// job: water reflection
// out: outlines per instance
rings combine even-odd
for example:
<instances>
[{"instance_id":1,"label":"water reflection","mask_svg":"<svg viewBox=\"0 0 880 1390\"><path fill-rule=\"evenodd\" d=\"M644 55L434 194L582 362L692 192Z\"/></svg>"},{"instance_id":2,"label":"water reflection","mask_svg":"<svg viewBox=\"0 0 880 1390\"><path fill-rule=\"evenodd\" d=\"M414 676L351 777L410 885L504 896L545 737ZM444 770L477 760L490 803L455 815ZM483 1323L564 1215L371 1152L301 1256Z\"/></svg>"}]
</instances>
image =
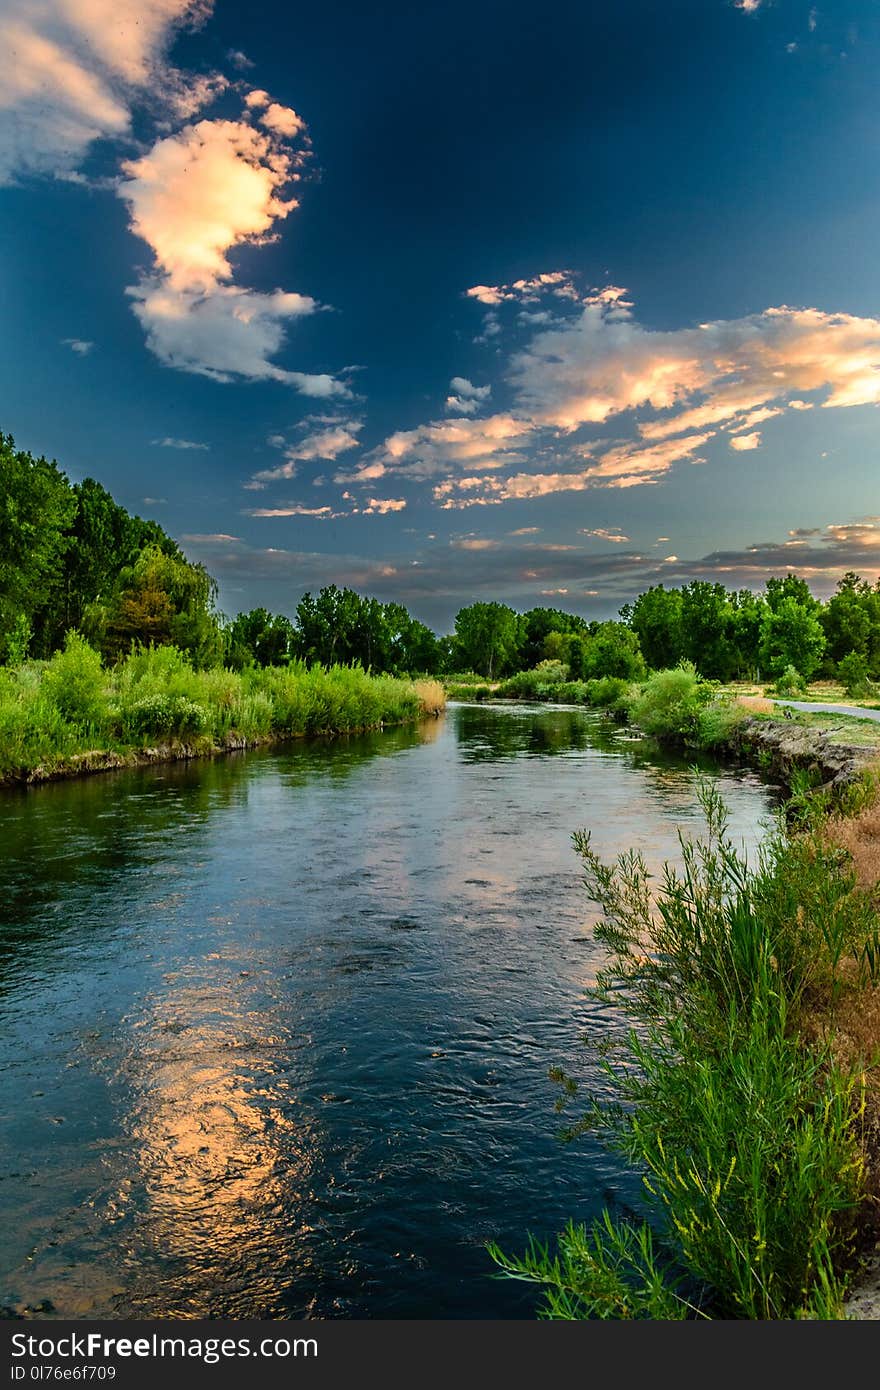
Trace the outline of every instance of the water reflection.
<instances>
[{"instance_id":1,"label":"water reflection","mask_svg":"<svg viewBox=\"0 0 880 1390\"><path fill-rule=\"evenodd\" d=\"M654 865L674 851L678 827L698 824L693 772L580 710L460 707L425 728L41 788L0 804L5 856L0 922L3 1033L0 1048L0 1138L12 1160L0 1189L0 1216L6 1225L0 1302L70 1316L525 1316L530 1293L487 1279L486 1238L518 1244L527 1229L549 1236L569 1214L588 1218L607 1200L630 1203L639 1190L632 1177L589 1141L559 1150L548 1066L581 1064L580 1036L610 1023L582 993L599 963L569 835L588 825L603 855L637 843ZM771 797L753 776L723 774L735 832L752 842Z\"/></svg>"}]
</instances>

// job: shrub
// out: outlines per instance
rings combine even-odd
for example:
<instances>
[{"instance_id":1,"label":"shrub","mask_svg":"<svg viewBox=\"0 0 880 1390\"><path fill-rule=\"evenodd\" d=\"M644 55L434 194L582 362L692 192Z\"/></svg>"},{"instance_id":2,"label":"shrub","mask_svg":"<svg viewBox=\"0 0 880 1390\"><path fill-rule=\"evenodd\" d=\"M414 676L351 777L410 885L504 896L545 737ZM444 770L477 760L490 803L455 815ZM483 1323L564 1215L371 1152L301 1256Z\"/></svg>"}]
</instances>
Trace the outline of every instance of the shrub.
<instances>
[{"instance_id":1,"label":"shrub","mask_svg":"<svg viewBox=\"0 0 880 1390\"><path fill-rule=\"evenodd\" d=\"M697 737L700 711L711 697L711 688L701 681L691 663L683 662L678 667L654 673L646 682L631 707L631 719L644 733L657 737L689 740Z\"/></svg>"},{"instance_id":2,"label":"shrub","mask_svg":"<svg viewBox=\"0 0 880 1390\"><path fill-rule=\"evenodd\" d=\"M209 722L207 710L200 704L178 695L156 694L143 697L129 708L124 717L129 730L138 738L153 736L195 734L203 732Z\"/></svg>"},{"instance_id":3,"label":"shrub","mask_svg":"<svg viewBox=\"0 0 880 1390\"><path fill-rule=\"evenodd\" d=\"M807 681L793 665L788 665L775 682L773 690L776 695L784 697L795 697L805 694L807 690Z\"/></svg>"},{"instance_id":4,"label":"shrub","mask_svg":"<svg viewBox=\"0 0 880 1390\"><path fill-rule=\"evenodd\" d=\"M864 698L872 693L872 684L869 677L869 667L866 658L859 653L852 651L840 660L837 666L837 674L844 687L847 696L854 699Z\"/></svg>"},{"instance_id":5,"label":"shrub","mask_svg":"<svg viewBox=\"0 0 880 1390\"><path fill-rule=\"evenodd\" d=\"M708 750L724 747L729 743L734 732L749 716L749 711L735 700L724 698L712 700L699 711L697 723L697 735L700 746Z\"/></svg>"},{"instance_id":6,"label":"shrub","mask_svg":"<svg viewBox=\"0 0 880 1390\"><path fill-rule=\"evenodd\" d=\"M98 726L105 720L107 713L106 687L107 683L100 656L78 632L71 630L66 636L64 649L54 655L44 671L41 688L42 695L53 703L64 719L74 723Z\"/></svg>"}]
</instances>

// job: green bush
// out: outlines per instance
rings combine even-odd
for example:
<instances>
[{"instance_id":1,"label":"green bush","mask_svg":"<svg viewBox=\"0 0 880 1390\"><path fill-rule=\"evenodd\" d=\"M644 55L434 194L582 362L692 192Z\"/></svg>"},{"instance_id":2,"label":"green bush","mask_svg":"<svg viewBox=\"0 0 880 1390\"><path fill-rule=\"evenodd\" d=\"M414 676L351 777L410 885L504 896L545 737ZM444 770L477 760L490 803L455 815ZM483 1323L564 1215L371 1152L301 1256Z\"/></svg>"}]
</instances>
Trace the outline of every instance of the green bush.
<instances>
[{"instance_id":1,"label":"green bush","mask_svg":"<svg viewBox=\"0 0 880 1390\"><path fill-rule=\"evenodd\" d=\"M659 738L693 740L698 737L699 717L702 709L712 697L712 689L700 679L691 663L683 662L676 668L660 671L651 675L632 704L630 712L633 723L646 734Z\"/></svg>"},{"instance_id":2,"label":"green bush","mask_svg":"<svg viewBox=\"0 0 880 1390\"><path fill-rule=\"evenodd\" d=\"M132 705L126 713L125 721L131 733L138 739L151 736L197 734L205 730L209 722L208 712L203 706L180 695L154 694L143 697Z\"/></svg>"},{"instance_id":3,"label":"green bush","mask_svg":"<svg viewBox=\"0 0 880 1390\"><path fill-rule=\"evenodd\" d=\"M793 698L806 694L807 689L807 681L793 665L788 665L774 683L773 692L778 696Z\"/></svg>"},{"instance_id":4,"label":"green bush","mask_svg":"<svg viewBox=\"0 0 880 1390\"><path fill-rule=\"evenodd\" d=\"M839 661L837 667L837 674L845 689L846 695L853 699L863 699L874 693L869 673L869 667L867 659L859 653L852 651Z\"/></svg>"},{"instance_id":5,"label":"green bush","mask_svg":"<svg viewBox=\"0 0 880 1390\"><path fill-rule=\"evenodd\" d=\"M734 700L725 698L713 700L700 709L697 719L697 737L700 747L710 750L726 747L735 731L749 716L748 710Z\"/></svg>"},{"instance_id":6,"label":"green bush","mask_svg":"<svg viewBox=\"0 0 880 1390\"><path fill-rule=\"evenodd\" d=\"M71 630L66 636L64 649L52 657L43 673L41 694L55 706L64 719L74 723L97 726L104 722L107 713L106 688L108 683L99 654L75 631Z\"/></svg>"}]
</instances>

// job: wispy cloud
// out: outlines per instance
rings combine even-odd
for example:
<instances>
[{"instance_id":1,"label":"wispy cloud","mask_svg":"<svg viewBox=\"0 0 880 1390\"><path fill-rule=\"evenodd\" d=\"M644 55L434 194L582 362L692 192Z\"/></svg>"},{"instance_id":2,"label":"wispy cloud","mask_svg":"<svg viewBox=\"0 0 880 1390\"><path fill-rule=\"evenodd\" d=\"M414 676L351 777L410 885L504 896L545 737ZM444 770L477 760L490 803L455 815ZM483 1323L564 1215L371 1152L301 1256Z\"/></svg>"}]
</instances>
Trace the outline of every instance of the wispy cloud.
<instances>
[{"instance_id":1,"label":"wispy cloud","mask_svg":"<svg viewBox=\"0 0 880 1390\"><path fill-rule=\"evenodd\" d=\"M181 450L189 450L208 451L210 447L207 443L169 436L164 436L166 437L154 439L151 444L160 447Z\"/></svg>"},{"instance_id":2,"label":"wispy cloud","mask_svg":"<svg viewBox=\"0 0 880 1390\"><path fill-rule=\"evenodd\" d=\"M510 301L556 297L562 304L549 327L537 324L529 339L501 363L500 382L510 401L509 409L483 419L456 418L395 432L365 458L364 465L420 479L441 479L434 486L434 500L445 509L487 505L597 487L622 489L661 482L677 464L704 462L710 441L726 437L734 453L754 450L763 442L758 426L791 412L880 404L880 319L783 306L733 320L718 320L673 330L651 330L638 322L626 291L615 285L581 294L569 272L556 272L502 286L475 286L467 293L495 314L504 314ZM599 427L630 438L593 438Z\"/></svg>"},{"instance_id":3,"label":"wispy cloud","mask_svg":"<svg viewBox=\"0 0 880 1390\"><path fill-rule=\"evenodd\" d=\"M597 538L615 544L629 543L630 538L621 532L617 532L603 528L594 528L592 529L582 529L580 533L586 536Z\"/></svg>"},{"instance_id":4,"label":"wispy cloud","mask_svg":"<svg viewBox=\"0 0 880 1390\"><path fill-rule=\"evenodd\" d=\"M95 342L76 338L65 338L61 340L63 345L67 346L76 354L80 356L85 356L91 353L95 347Z\"/></svg>"},{"instance_id":5,"label":"wispy cloud","mask_svg":"<svg viewBox=\"0 0 880 1390\"><path fill-rule=\"evenodd\" d=\"M308 433L297 442L288 443L281 438L279 442L284 446L285 461L281 465L255 473L251 482L263 485L275 480L292 478L296 476L298 464L302 462L334 460L343 453L358 446L358 433L363 429L363 421L352 420L333 424L325 428Z\"/></svg>"}]
</instances>

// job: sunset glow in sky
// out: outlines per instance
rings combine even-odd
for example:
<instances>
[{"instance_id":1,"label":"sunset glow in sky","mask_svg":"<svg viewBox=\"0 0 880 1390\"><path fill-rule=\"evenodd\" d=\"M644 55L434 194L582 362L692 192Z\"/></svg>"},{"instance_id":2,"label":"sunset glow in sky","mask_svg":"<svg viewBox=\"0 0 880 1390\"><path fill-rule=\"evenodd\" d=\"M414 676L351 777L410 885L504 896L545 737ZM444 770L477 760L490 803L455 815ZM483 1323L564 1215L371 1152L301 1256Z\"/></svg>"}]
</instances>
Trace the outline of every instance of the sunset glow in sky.
<instances>
[{"instance_id":1,"label":"sunset glow in sky","mask_svg":"<svg viewBox=\"0 0 880 1390\"><path fill-rule=\"evenodd\" d=\"M498 598L522 608L545 603L604 618L649 584L703 577L760 589L767 574L796 568L824 596L846 569L880 573L880 265L876 251L880 229L880 9L873 0L621 0L613 6L578 0L542 7L476 2L294 5L250 0L3 0L0 37L9 65L0 95L0 421L21 446L56 458L73 479L94 475L129 509L155 518L219 578L225 612L262 604L291 614L302 592L333 581L402 603L440 630L473 598Z\"/></svg>"}]
</instances>

